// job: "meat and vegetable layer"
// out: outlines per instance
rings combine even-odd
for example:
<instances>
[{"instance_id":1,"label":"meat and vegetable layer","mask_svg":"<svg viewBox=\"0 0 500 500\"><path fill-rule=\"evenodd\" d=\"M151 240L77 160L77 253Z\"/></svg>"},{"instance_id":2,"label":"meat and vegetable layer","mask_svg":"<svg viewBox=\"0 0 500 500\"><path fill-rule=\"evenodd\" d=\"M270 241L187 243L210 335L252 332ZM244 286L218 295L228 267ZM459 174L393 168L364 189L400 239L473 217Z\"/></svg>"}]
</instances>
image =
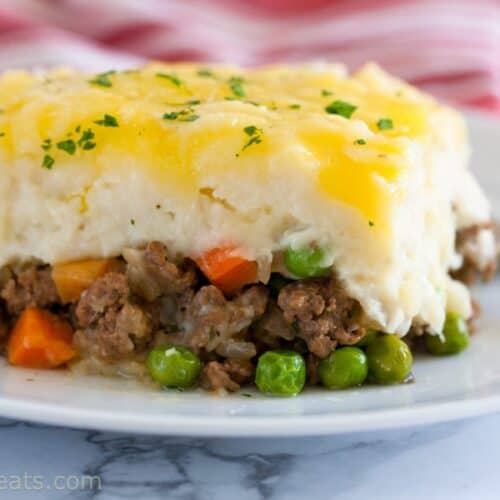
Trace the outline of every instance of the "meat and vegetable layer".
<instances>
[{"instance_id":1,"label":"meat and vegetable layer","mask_svg":"<svg viewBox=\"0 0 500 500\"><path fill-rule=\"evenodd\" d=\"M3 306L0 329L9 360L13 364L27 367L52 368L69 363L78 372L135 377L152 380L165 387L185 388L199 385L206 389L235 391L242 385L255 383L262 392L275 395L292 395L301 391L305 384L321 384L330 389L340 389L365 383L399 383L411 379L412 355L409 345L421 345L435 355L458 353L468 345L468 327L464 318L456 314L448 313L441 338L421 328L415 328L408 337L409 344L394 335L388 335L366 326L367 319L357 301L349 297L331 269L324 270L311 255L295 256L303 272L311 277L291 279L276 273L271 276L268 284L243 284L248 278L238 265L222 260L203 271L190 258L173 261L163 243L152 242L140 249L126 249L121 258L82 261L52 266L35 262L4 268L0 295ZM224 292L206 279L212 273L217 273L227 287Z\"/></svg>"},{"instance_id":2,"label":"meat and vegetable layer","mask_svg":"<svg viewBox=\"0 0 500 500\"><path fill-rule=\"evenodd\" d=\"M205 387L233 389L253 380L262 391L274 394L297 393L306 379L332 387L344 387L370 380L384 383L405 381L410 374L412 357L405 339L436 353L460 351L467 343L466 323L474 314L466 279L493 273L496 252L488 202L468 168L469 149L463 116L370 64L350 76L340 64L309 64L248 69L219 65L204 67L193 64L151 64L139 69L91 74L65 69L43 72L10 71L0 76L0 241L1 327L10 362L20 366L59 366L69 363L80 371L128 375L152 379L165 386L185 387L198 382Z\"/></svg>"}]
</instances>

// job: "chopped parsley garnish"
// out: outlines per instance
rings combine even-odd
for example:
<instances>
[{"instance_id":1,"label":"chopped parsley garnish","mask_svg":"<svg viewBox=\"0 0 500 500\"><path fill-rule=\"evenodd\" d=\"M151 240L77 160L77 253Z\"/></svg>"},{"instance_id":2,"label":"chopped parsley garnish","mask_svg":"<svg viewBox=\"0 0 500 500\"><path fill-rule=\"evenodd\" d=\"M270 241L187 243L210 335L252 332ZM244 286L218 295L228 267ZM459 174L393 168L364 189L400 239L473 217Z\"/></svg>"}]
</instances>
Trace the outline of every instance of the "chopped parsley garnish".
<instances>
[{"instance_id":1,"label":"chopped parsley garnish","mask_svg":"<svg viewBox=\"0 0 500 500\"><path fill-rule=\"evenodd\" d=\"M84 141L86 141L94 138L95 136L95 135L91 129L88 129L83 132L81 137L79 141L79 144Z\"/></svg>"},{"instance_id":2,"label":"chopped parsley garnish","mask_svg":"<svg viewBox=\"0 0 500 500\"><path fill-rule=\"evenodd\" d=\"M179 87L184 83L182 81L177 75L173 74L161 73L156 73L156 77L166 79L176 86Z\"/></svg>"},{"instance_id":3,"label":"chopped parsley garnish","mask_svg":"<svg viewBox=\"0 0 500 500\"><path fill-rule=\"evenodd\" d=\"M79 125L75 128L75 132L79 133L81 129L81 126Z\"/></svg>"},{"instance_id":4,"label":"chopped parsley garnish","mask_svg":"<svg viewBox=\"0 0 500 500\"><path fill-rule=\"evenodd\" d=\"M110 87L112 86L112 82L109 78L109 76L117 72L113 70L103 73L95 75L97 76L93 79L88 82L94 84L99 85L105 87Z\"/></svg>"},{"instance_id":5,"label":"chopped parsley garnish","mask_svg":"<svg viewBox=\"0 0 500 500\"><path fill-rule=\"evenodd\" d=\"M72 139L68 139L68 140L61 141L57 143L57 148L71 155L75 153L76 149L76 145L74 141Z\"/></svg>"},{"instance_id":6,"label":"chopped parsley garnish","mask_svg":"<svg viewBox=\"0 0 500 500\"><path fill-rule=\"evenodd\" d=\"M223 100L230 101L237 101L257 107L261 106L262 105L254 101L248 100L241 101L239 97L233 96L227 96L223 98L225 99Z\"/></svg>"},{"instance_id":7,"label":"chopped parsley garnish","mask_svg":"<svg viewBox=\"0 0 500 500\"><path fill-rule=\"evenodd\" d=\"M202 101L198 99L194 99L190 100L182 102L164 102L165 105L172 106L195 106L201 104Z\"/></svg>"},{"instance_id":8,"label":"chopped parsley garnish","mask_svg":"<svg viewBox=\"0 0 500 500\"><path fill-rule=\"evenodd\" d=\"M54 162L54 158L49 155L45 154L42 161L42 168L44 168L50 170L52 169Z\"/></svg>"},{"instance_id":9,"label":"chopped parsley garnish","mask_svg":"<svg viewBox=\"0 0 500 500\"><path fill-rule=\"evenodd\" d=\"M246 135L250 137L248 141L244 144L240 152L235 155L238 157L242 151L255 144L260 144L262 141L262 137L263 131L259 128L254 125L250 125L243 128Z\"/></svg>"},{"instance_id":10,"label":"chopped parsley garnish","mask_svg":"<svg viewBox=\"0 0 500 500\"><path fill-rule=\"evenodd\" d=\"M325 107L325 111L330 114L339 115L349 119L357 108L357 107L347 102L340 100L336 100L331 103Z\"/></svg>"},{"instance_id":11,"label":"chopped parsley garnish","mask_svg":"<svg viewBox=\"0 0 500 500\"><path fill-rule=\"evenodd\" d=\"M83 131L81 136L77 143L79 147L80 147L84 150L89 150L94 148L96 144L92 140L95 136L94 132L93 132L90 128L84 131Z\"/></svg>"},{"instance_id":12,"label":"chopped parsley garnish","mask_svg":"<svg viewBox=\"0 0 500 500\"><path fill-rule=\"evenodd\" d=\"M5 136L5 132L0 132L0 137L4 137Z\"/></svg>"},{"instance_id":13,"label":"chopped parsley garnish","mask_svg":"<svg viewBox=\"0 0 500 500\"><path fill-rule=\"evenodd\" d=\"M376 224L371 220L369 220L368 223L370 227L372 227Z\"/></svg>"},{"instance_id":14,"label":"chopped parsley garnish","mask_svg":"<svg viewBox=\"0 0 500 500\"><path fill-rule=\"evenodd\" d=\"M106 127L118 127L119 125L117 120L114 116L107 114L105 114L103 118L104 119L97 120L93 122L97 124Z\"/></svg>"},{"instance_id":15,"label":"chopped parsley garnish","mask_svg":"<svg viewBox=\"0 0 500 500\"><path fill-rule=\"evenodd\" d=\"M299 104L293 104L289 105L289 108L292 109L300 109L301 107L301 105Z\"/></svg>"},{"instance_id":16,"label":"chopped parsley garnish","mask_svg":"<svg viewBox=\"0 0 500 500\"><path fill-rule=\"evenodd\" d=\"M163 114L163 119L168 120L175 120L187 122L191 122L199 119L199 115L192 114L193 109L185 109L187 110L168 112Z\"/></svg>"},{"instance_id":17,"label":"chopped parsley garnish","mask_svg":"<svg viewBox=\"0 0 500 500\"><path fill-rule=\"evenodd\" d=\"M366 143L367 142L363 139L358 139L354 141L354 144L359 145L365 145Z\"/></svg>"},{"instance_id":18,"label":"chopped parsley garnish","mask_svg":"<svg viewBox=\"0 0 500 500\"><path fill-rule=\"evenodd\" d=\"M389 130L393 129L393 123L392 119L387 118L383 118L377 121L377 128L382 131L385 130Z\"/></svg>"},{"instance_id":19,"label":"chopped parsley garnish","mask_svg":"<svg viewBox=\"0 0 500 500\"><path fill-rule=\"evenodd\" d=\"M180 112L167 112L169 113L164 113L163 118L163 119L168 120L175 120L180 116Z\"/></svg>"},{"instance_id":20,"label":"chopped parsley garnish","mask_svg":"<svg viewBox=\"0 0 500 500\"><path fill-rule=\"evenodd\" d=\"M321 91L321 95L324 97L327 97L333 95L333 92L330 91L326 89L322 89Z\"/></svg>"},{"instance_id":21,"label":"chopped parsley garnish","mask_svg":"<svg viewBox=\"0 0 500 500\"><path fill-rule=\"evenodd\" d=\"M244 78L232 76L228 81L229 86L233 94L237 97L243 97L245 96L245 92L242 85L243 83L243 79Z\"/></svg>"},{"instance_id":22,"label":"chopped parsley garnish","mask_svg":"<svg viewBox=\"0 0 500 500\"><path fill-rule=\"evenodd\" d=\"M58 149L65 152L70 155L74 155L78 147L84 150L88 150L92 149L97 145L91 140L96 136L90 128L82 132L81 137L76 141L70 138L57 142L55 145ZM45 154L42 160L42 167L51 170L55 161L51 155ZM52 139L45 139L40 147L47 153L52 147ZM109 123L110 119L115 119L106 114L103 122ZM81 130L81 126L77 126L74 132L78 132ZM118 126L116 125L104 125L107 126ZM66 135L72 135L70 133Z\"/></svg>"},{"instance_id":23,"label":"chopped parsley garnish","mask_svg":"<svg viewBox=\"0 0 500 500\"><path fill-rule=\"evenodd\" d=\"M258 132L263 132L259 128L253 125L251 125L244 128L244 131L247 135L252 136L256 134Z\"/></svg>"},{"instance_id":24,"label":"chopped parsley garnish","mask_svg":"<svg viewBox=\"0 0 500 500\"><path fill-rule=\"evenodd\" d=\"M131 225L135 225L135 219L131 218L133 219L130 219L130 223Z\"/></svg>"},{"instance_id":25,"label":"chopped parsley garnish","mask_svg":"<svg viewBox=\"0 0 500 500\"><path fill-rule=\"evenodd\" d=\"M214 78L215 76L215 75L210 69L204 68L202 68L197 71L197 75L201 77L209 77Z\"/></svg>"},{"instance_id":26,"label":"chopped parsley garnish","mask_svg":"<svg viewBox=\"0 0 500 500\"><path fill-rule=\"evenodd\" d=\"M81 146L83 150L89 150L93 149L96 145L94 142L86 141L88 142L84 142L82 146Z\"/></svg>"},{"instance_id":27,"label":"chopped parsley garnish","mask_svg":"<svg viewBox=\"0 0 500 500\"><path fill-rule=\"evenodd\" d=\"M254 144L259 144L263 141L262 140L261 136L254 136L243 146L242 151Z\"/></svg>"}]
</instances>

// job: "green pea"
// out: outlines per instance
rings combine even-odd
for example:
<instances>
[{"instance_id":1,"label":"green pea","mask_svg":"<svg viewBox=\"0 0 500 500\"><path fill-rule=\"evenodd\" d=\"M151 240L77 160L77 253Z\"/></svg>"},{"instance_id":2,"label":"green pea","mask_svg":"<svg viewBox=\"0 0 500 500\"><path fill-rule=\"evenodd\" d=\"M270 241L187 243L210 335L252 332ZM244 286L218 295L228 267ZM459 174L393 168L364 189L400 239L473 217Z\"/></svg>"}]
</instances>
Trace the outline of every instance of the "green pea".
<instances>
[{"instance_id":1,"label":"green pea","mask_svg":"<svg viewBox=\"0 0 500 500\"><path fill-rule=\"evenodd\" d=\"M424 339L425 346L428 352L436 356L456 354L462 351L468 346L470 338L466 321L463 317L455 313L449 313L447 314L442 334L445 339L441 339L440 336L436 335L425 334Z\"/></svg>"},{"instance_id":2,"label":"green pea","mask_svg":"<svg viewBox=\"0 0 500 500\"><path fill-rule=\"evenodd\" d=\"M380 335L366 347L366 352L370 377L376 382L382 384L386 384L401 383L407 378L411 371L413 359L408 345L395 335Z\"/></svg>"},{"instance_id":3,"label":"green pea","mask_svg":"<svg viewBox=\"0 0 500 500\"><path fill-rule=\"evenodd\" d=\"M294 396L301 392L305 384L306 372L306 368L304 359L299 353L289 350L277 350L273 351L268 351L261 355L257 363L255 383L260 391L264 393L276 396Z\"/></svg>"},{"instance_id":4,"label":"green pea","mask_svg":"<svg viewBox=\"0 0 500 500\"><path fill-rule=\"evenodd\" d=\"M378 332L378 331L374 329L368 328L365 334L358 342L353 345L359 347L364 347L374 341L377 336Z\"/></svg>"},{"instance_id":5,"label":"green pea","mask_svg":"<svg viewBox=\"0 0 500 500\"><path fill-rule=\"evenodd\" d=\"M324 386L329 389L343 389L354 386L358 386L364 382L368 374L367 359L365 353L360 349L356 347L344 347L336 350L331 353L324 359L319 362L318 367L318 373L321 381Z\"/></svg>"},{"instance_id":6,"label":"green pea","mask_svg":"<svg viewBox=\"0 0 500 500\"><path fill-rule=\"evenodd\" d=\"M325 253L321 248L307 247L296 249L289 247L285 250L284 257L285 267L295 276L299 278L315 277L325 275L331 266L324 266Z\"/></svg>"},{"instance_id":7,"label":"green pea","mask_svg":"<svg viewBox=\"0 0 500 500\"><path fill-rule=\"evenodd\" d=\"M169 387L175 387L186 388L194 384L201 370L201 363L198 357L191 351L185 347L169 345L153 348L150 352L147 359L147 365L150 373L153 379L163 385Z\"/></svg>"}]
</instances>

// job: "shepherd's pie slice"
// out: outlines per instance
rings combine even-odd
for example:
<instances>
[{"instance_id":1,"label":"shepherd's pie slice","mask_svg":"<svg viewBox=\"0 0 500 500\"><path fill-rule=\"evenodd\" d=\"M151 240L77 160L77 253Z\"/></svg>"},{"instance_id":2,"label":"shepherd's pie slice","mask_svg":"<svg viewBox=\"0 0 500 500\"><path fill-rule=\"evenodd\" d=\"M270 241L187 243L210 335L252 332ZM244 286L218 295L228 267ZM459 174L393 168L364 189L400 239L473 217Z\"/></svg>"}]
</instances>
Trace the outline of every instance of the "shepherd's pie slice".
<instances>
[{"instance_id":1,"label":"shepherd's pie slice","mask_svg":"<svg viewBox=\"0 0 500 500\"><path fill-rule=\"evenodd\" d=\"M188 348L202 360L204 386L234 388L252 378L256 355L266 349L291 346L309 352L313 363L342 345L355 343L372 330L403 336L409 332L441 335L447 311L467 320L472 314L469 290L455 278L474 271L486 275L494 269L495 249L488 203L468 169L469 148L463 116L370 64L351 76L339 65L272 66L249 70L233 67L154 63L140 69L91 75L67 69L36 73L9 71L0 80L0 264L3 268L2 289L4 324L12 325L29 308L40 308L67 318L74 334L73 350L65 356L115 366L132 361L142 366L145 353L162 341Z\"/></svg>"}]
</instances>

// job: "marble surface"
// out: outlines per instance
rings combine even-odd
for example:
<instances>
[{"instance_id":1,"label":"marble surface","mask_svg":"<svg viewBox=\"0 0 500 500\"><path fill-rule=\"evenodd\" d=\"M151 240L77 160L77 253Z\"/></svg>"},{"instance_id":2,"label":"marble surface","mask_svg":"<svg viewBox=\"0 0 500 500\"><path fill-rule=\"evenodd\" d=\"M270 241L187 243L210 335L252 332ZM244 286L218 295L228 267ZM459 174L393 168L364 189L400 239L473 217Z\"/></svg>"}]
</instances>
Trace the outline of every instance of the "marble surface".
<instances>
[{"instance_id":1,"label":"marble surface","mask_svg":"<svg viewBox=\"0 0 500 500\"><path fill-rule=\"evenodd\" d=\"M48 427L0 419L0 498L91 499L137 498L141 500L158 499L248 500L267 499L285 500L324 499L455 499L500 499L500 413L471 420L410 429L317 438L255 439L199 439L138 436Z\"/></svg>"}]
</instances>

